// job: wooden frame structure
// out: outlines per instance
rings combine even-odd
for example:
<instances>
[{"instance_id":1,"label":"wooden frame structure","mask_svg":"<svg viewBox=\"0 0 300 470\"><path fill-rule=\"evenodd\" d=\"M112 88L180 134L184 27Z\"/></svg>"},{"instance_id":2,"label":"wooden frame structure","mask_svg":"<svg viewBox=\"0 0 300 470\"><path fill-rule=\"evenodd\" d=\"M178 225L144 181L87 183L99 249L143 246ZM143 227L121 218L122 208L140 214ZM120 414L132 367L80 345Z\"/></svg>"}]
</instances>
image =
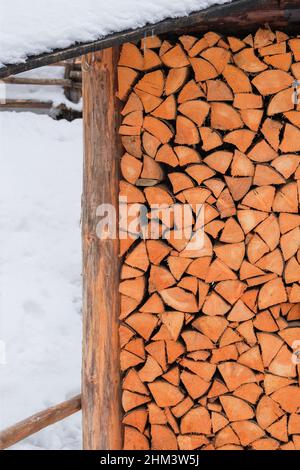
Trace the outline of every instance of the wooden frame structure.
<instances>
[{"instance_id":1,"label":"wooden frame structure","mask_svg":"<svg viewBox=\"0 0 300 470\"><path fill-rule=\"evenodd\" d=\"M0 70L0 79L16 73L82 55L83 82L85 150L84 166L83 217L82 235L83 239L83 305L84 321L82 393L84 448L92 450L120 450L122 446L118 326L119 300L118 288L120 263L118 256L118 240L100 241L96 235L96 209L100 203L109 203L118 208L118 190L120 146L118 132L119 119L118 104L116 99L118 46L126 42L135 41L151 34L162 34L171 32L182 33L189 31L206 31L212 29L219 31L249 31L266 23L275 28L295 29L300 23L300 7L299 0L237 0L230 3L214 7L177 19L169 19L156 24L133 30L113 34L97 41L85 44L77 44L69 48L29 58L24 64L8 65ZM24 426L24 422L10 430L0 433L0 442L9 443L18 439L11 437L13 431L20 440L54 421L44 420L37 425ZM72 413L80 408L78 396L71 407ZM61 413L59 419L68 415Z\"/></svg>"}]
</instances>

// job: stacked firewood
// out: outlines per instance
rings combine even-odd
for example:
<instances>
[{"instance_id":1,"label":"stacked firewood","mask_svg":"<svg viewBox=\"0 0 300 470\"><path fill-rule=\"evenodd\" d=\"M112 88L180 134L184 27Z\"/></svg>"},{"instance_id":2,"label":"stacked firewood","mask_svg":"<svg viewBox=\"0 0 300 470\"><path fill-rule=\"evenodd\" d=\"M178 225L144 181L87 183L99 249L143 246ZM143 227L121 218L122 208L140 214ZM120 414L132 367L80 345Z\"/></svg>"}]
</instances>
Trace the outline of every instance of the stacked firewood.
<instances>
[{"instance_id":1,"label":"stacked firewood","mask_svg":"<svg viewBox=\"0 0 300 470\"><path fill-rule=\"evenodd\" d=\"M299 208L300 186L300 107L297 103L296 79L300 80L300 38L291 38L282 32L260 29L254 34L241 39L209 32L202 36L184 35L172 40L155 37L146 38L136 45L127 43L122 47L119 63L119 97L123 102L122 121L119 131L124 149L121 165L122 179L120 186L121 204L129 218L129 226L120 210L120 253L123 258L120 285L121 304L120 325L124 442L124 449L181 449L226 450L233 449L300 450L300 393L297 349L300 338L300 221ZM175 217L174 205L188 206L188 217ZM142 206L147 208L141 224L130 224ZM190 243L198 232L202 234L202 245L194 250Z\"/></svg>"}]
</instances>

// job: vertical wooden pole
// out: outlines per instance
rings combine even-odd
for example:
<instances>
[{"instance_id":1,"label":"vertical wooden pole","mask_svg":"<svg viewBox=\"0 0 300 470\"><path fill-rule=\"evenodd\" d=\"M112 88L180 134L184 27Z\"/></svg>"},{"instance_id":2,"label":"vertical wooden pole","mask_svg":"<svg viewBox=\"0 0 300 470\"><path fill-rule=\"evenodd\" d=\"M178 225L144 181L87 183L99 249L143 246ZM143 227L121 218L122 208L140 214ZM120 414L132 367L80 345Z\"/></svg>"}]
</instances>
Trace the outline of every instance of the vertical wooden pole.
<instances>
[{"instance_id":1,"label":"vertical wooden pole","mask_svg":"<svg viewBox=\"0 0 300 470\"><path fill-rule=\"evenodd\" d=\"M119 297L118 293L120 261L118 255L118 240L99 240L96 235L96 207L103 203L111 204L118 210L119 167L120 145L118 139L119 113L116 96L117 86L117 70L118 48L112 48L86 55L83 60L84 146L84 181L82 206L83 265L83 364L82 385L83 441L84 450L122 450L119 352L118 320L119 314Z\"/></svg>"}]
</instances>

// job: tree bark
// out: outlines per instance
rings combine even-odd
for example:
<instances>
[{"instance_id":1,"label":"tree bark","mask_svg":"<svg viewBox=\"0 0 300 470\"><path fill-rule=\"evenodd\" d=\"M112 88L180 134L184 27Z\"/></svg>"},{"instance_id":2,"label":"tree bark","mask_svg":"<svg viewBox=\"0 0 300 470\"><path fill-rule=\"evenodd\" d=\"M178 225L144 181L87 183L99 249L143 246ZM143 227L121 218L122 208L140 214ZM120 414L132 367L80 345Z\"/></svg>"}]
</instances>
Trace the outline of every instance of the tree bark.
<instances>
[{"instance_id":1,"label":"tree bark","mask_svg":"<svg viewBox=\"0 0 300 470\"><path fill-rule=\"evenodd\" d=\"M119 165L120 147L118 135L119 115L116 93L117 89L117 70L118 48L112 48L90 54L83 57L84 141L85 145L84 167L82 227L83 245L83 367L82 390L83 428L83 449L94 450L122 450L122 433L121 416L118 324L119 320L119 296L118 292L120 263L118 255L119 249L118 240L100 240L96 234L97 215L96 210L100 204L111 204L117 211L118 207Z\"/></svg>"}]
</instances>

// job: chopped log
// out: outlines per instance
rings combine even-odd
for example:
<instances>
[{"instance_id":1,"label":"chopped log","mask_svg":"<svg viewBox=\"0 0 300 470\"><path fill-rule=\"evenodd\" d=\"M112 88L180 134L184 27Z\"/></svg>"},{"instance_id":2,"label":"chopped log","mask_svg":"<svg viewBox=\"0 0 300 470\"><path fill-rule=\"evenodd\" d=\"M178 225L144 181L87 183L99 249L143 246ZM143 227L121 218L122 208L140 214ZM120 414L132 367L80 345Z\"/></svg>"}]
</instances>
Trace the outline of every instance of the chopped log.
<instances>
[{"instance_id":1,"label":"chopped log","mask_svg":"<svg viewBox=\"0 0 300 470\"><path fill-rule=\"evenodd\" d=\"M213 46L215 47L210 47L201 52L200 56L202 57L212 64L215 68L219 74L222 73L225 67L230 60L231 56L230 52L222 47Z\"/></svg>"},{"instance_id":2,"label":"chopped log","mask_svg":"<svg viewBox=\"0 0 300 470\"><path fill-rule=\"evenodd\" d=\"M238 111L228 104L224 103L215 102L211 104L211 126L216 129L225 130L232 130L237 129L243 127L243 123Z\"/></svg>"},{"instance_id":3,"label":"chopped log","mask_svg":"<svg viewBox=\"0 0 300 470\"><path fill-rule=\"evenodd\" d=\"M206 393L210 386L210 383L204 380L200 377L195 374L185 371L183 371L180 377L183 384L187 391L189 395L193 400L197 399Z\"/></svg>"},{"instance_id":4,"label":"chopped log","mask_svg":"<svg viewBox=\"0 0 300 470\"><path fill-rule=\"evenodd\" d=\"M255 374L247 367L243 365L237 363L231 362L225 362L217 366L224 380L226 385L231 392L244 384L249 383L255 382Z\"/></svg>"},{"instance_id":5,"label":"chopped log","mask_svg":"<svg viewBox=\"0 0 300 470\"><path fill-rule=\"evenodd\" d=\"M266 96L264 95L269 95L277 93L291 86L294 80L292 76L286 72L279 70L267 70L255 76L256 77L252 80L252 84L257 88L261 95Z\"/></svg>"},{"instance_id":6,"label":"chopped log","mask_svg":"<svg viewBox=\"0 0 300 470\"><path fill-rule=\"evenodd\" d=\"M143 70L144 66L144 60L142 55L140 51L136 45L131 43L125 43L122 47L120 57L118 64L120 66L124 66L132 68L138 70Z\"/></svg>"},{"instance_id":7,"label":"chopped log","mask_svg":"<svg viewBox=\"0 0 300 470\"><path fill-rule=\"evenodd\" d=\"M223 81L219 80L209 80L205 83L207 83L207 101L232 101L233 99L233 95L231 90L230 89Z\"/></svg>"},{"instance_id":8,"label":"chopped log","mask_svg":"<svg viewBox=\"0 0 300 470\"><path fill-rule=\"evenodd\" d=\"M145 408L140 408L142 409L137 409L132 411L126 415L123 419L123 424L131 426L137 429L140 433L144 433L147 421L147 412Z\"/></svg>"},{"instance_id":9,"label":"chopped log","mask_svg":"<svg viewBox=\"0 0 300 470\"><path fill-rule=\"evenodd\" d=\"M176 436L172 430L165 425L155 424L151 426L151 449L156 450L177 450L178 448Z\"/></svg>"},{"instance_id":10,"label":"chopped log","mask_svg":"<svg viewBox=\"0 0 300 470\"><path fill-rule=\"evenodd\" d=\"M278 172L274 170L270 167L265 165L261 165L257 164L255 168L255 172L254 176L253 183L254 184L258 186L265 186L272 185L283 184L285 183L285 179Z\"/></svg>"},{"instance_id":11,"label":"chopped log","mask_svg":"<svg viewBox=\"0 0 300 470\"><path fill-rule=\"evenodd\" d=\"M299 156L295 154L288 154L284 155L281 155L274 160L272 161L271 165L281 174L287 179L294 173L296 173L300 160Z\"/></svg>"},{"instance_id":12,"label":"chopped log","mask_svg":"<svg viewBox=\"0 0 300 470\"><path fill-rule=\"evenodd\" d=\"M145 49L144 52L144 56L143 69L146 71L148 71L156 68L160 66L161 64L161 60L157 53L154 51L150 49Z\"/></svg>"},{"instance_id":13,"label":"chopped log","mask_svg":"<svg viewBox=\"0 0 300 470\"><path fill-rule=\"evenodd\" d=\"M139 97L141 101L144 108L144 111L148 113L152 111L162 103L162 99L150 93L135 88L136 93Z\"/></svg>"},{"instance_id":14,"label":"chopped log","mask_svg":"<svg viewBox=\"0 0 300 470\"><path fill-rule=\"evenodd\" d=\"M159 36L152 35L147 37L145 37L141 39L141 49L145 51L145 50L150 49L155 49L160 47L162 43L161 38L160 40Z\"/></svg>"},{"instance_id":15,"label":"chopped log","mask_svg":"<svg viewBox=\"0 0 300 470\"><path fill-rule=\"evenodd\" d=\"M137 72L128 67L118 67L118 79L119 87L118 96L120 100L124 101L127 97L131 90L131 88L138 76Z\"/></svg>"},{"instance_id":16,"label":"chopped log","mask_svg":"<svg viewBox=\"0 0 300 470\"><path fill-rule=\"evenodd\" d=\"M198 311L198 308L195 296L191 293L189 293L178 287L167 289L160 291L160 295L161 295L164 302L171 307L178 310L193 313Z\"/></svg>"},{"instance_id":17,"label":"chopped log","mask_svg":"<svg viewBox=\"0 0 300 470\"><path fill-rule=\"evenodd\" d=\"M251 150L248 154L248 157L252 160L256 162L268 162L275 159L278 155L275 151L265 140L262 140L256 144Z\"/></svg>"},{"instance_id":18,"label":"chopped log","mask_svg":"<svg viewBox=\"0 0 300 470\"><path fill-rule=\"evenodd\" d=\"M234 93L246 93L252 91L252 87L250 81L248 77L241 69L230 64L227 64L223 71L223 75L226 81Z\"/></svg>"},{"instance_id":19,"label":"chopped log","mask_svg":"<svg viewBox=\"0 0 300 470\"><path fill-rule=\"evenodd\" d=\"M234 100L233 104L235 108L242 109L249 109L262 108L263 106L263 101L261 96L253 93L236 93L234 96Z\"/></svg>"},{"instance_id":20,"label":"chopped log","mask_svg":"<svg viewBox=\"0 0 300 470\"><path fill-rule=\"evenodd\" d=\"M167 96L178 92L183 86L186 82L188 77L188 68L186 67L181 67L179 68L172 68L169 72L166 79L165 88L165 93Z\"/></svg>"},{"instance_id":21,"label":"chopped log","mask_svg":"<svg viewBox=\"0 0 300 470\"><path fill-rule=\"evenodd\" d=\"M255 52L253 48L246 48L244 49L233 56L235 64L241 69L247 72L254 73L261 72L267 69L267 65L262 62L255 54Z\"/></svg>"},{"instance_id":22,"label":"chopped log","mask_svg":"<svg viewBox=\"0 0 300 470\"><path fill-rule=\"evenodd\" d=\"M199 100L190 100L192 101L187 101L182 104L178 107L178 111L196 123L197 126L202 126L209 112L210 108L209 104L207 102Z\"/></svg>"},{"instance_id":23,"label":"chopped log","mask_svg":"<svg viewBox=\"0 0 300 470\"><path fill-rule=\"evenodd\" d=\"M199 137L199 133L196 126L194 122L184 116L179 115L176 120L176 130L175 143L180 144L191 145L199 143L200 138Z\"/></svg>"},{"instance_id":24,"label":"chopped log","mask_svg":"<svg viewBox=\"0 0 300 470\"><path fill-rule=\"evenodd\" d=\"M211 154L204 159L204 161L209 167L218 172L224 174L227 170L232 160L233 155L231 152L225 151L218 151Z\"/></svg>"},{"instance_id":25,"label":"chopped log","mask_svg":"<svg viewBox=\"0 0 300 470\"><path fill-rule=\"evenodd\" d=\"M195 77L196 82L200 82L215 78L219 75L216 69L211 63L206 60L202 58L191 58L190 61L194 71Z\"/></svg>"},{"instance_id":26,"label":"chopped log","mask_svg":"<svg viewBox=\"0 0 300 470\"><path fill-rule=\"evenodd\" d=\"M232 428L228 425L219 431L216 436L215 444L217 449L221 449L225 446L235 445L239 446L240 445L240 441L236 434L234 432Z\"/></svg>"},{"instance_id":27,"label":"chopped log","mask_svg":"<svg viewBox=\"0 0 300 470\"><path fill-rule=\"evenodd\" d=\"M230 48L232 51L233 52L237 52L246 46L244 41L243 41L238 38L232 36L228 36L227 38Z\"/></svg>"},{"instance_id":28,"label":"chopped log","mask_svg":"<svg viewBox=\"0 0 300 470\"><path fill-rule=\"evenodd\" d=\"M120 357L123 380L126 438L129 448L136 446L129 430L136 432L139 445L159 450L243 450L271 450L300 448L298 366L294 364L293 347L299 336L300 306L300 155L300 107L292 101L295 97L294 79L300 79L299 56L300 40L264 27L244 38L224 37L211 31L201 37L188 35L142 41L140 49L133 45L124 46L120 65L133 79L122 84L124 99L121 131L124 150L121 160L122 179L119 194L128 199L128 208L122 203L130 225L126 224L122 209L119 216L122 235L128 230L128 237L120 241L120 252L123 257L120 285L121 298ZM133 227L131 210L144 203L148 209L138 227Z\"/></svg>"},{"instance_id":29,"label":"chopped log","mask_svg":"<svg viewBox=\"0 0 300 470\"><path fill-rule=\"evenodd\" d=\"M234 431L237 435L239 439L242 446L246 446L250 444L260 438L264 436L264 432L255 422L251 421L240 421L232 423L232 427Z\"/></svg>"},{"instance_id":30,"label":"chopped log","mask_svg":"<svg viewBox=\"0 0 300 470\"><path fill-rule=\"evenodd\" d=\"M142 154L141 143L141 141L139 134L138 136L122 136L121 141L122 139L122 144L127 152L131 155L137 158L141 158Z\"/></svg>"},{"instance_id":31,"label":"chopped log","mask_svg":"<svg viewBox=\"0 0 300 470\"><path fill-rule=\"evenodd\" d=\"M244 401L239 398L224 395L220 397L220 401L227 417L230 422L244 420L251 419L254 415L252 408Z\"/></svg>"},{"instance_id":32,"label":"chopped log","mask_svg":"<svg viewBox=\"0 0 300 470\"><path fill-rule=\"evenodd\" d=\"M285 412L291 413L295 413L299 407L300 393L300 388L297 386L286 386L288 387L283 387L276 391L271 395L272 399L278 403Z\"/></svg>"},{"instance_id":33,"label":"chopped log","mask_svg":"<svg viewBox=\"0 0 300 470\"><path fill-rule=\"evenodd\" d=\"M281 113L289 111L293 109L294 109L293 96L293 88L288 88L286 89L281 91L274 95L271 99L267 108L267 115L270 116Z\"/></svg>"},{"instance_id":34,"label":"chopped log","mask_svg":"<svg viewBox=\"0 0 300 470\"><path fill-rule=\"evenodd\" d=\"M161 54L161 59L164 64L168 67L173 68L180 68L184 66L188 66L189 62L187 57L185 53L179 44L174 47L170 49L162 55Z\"/></svg>"},{"instance_id":35,"label":"chopped log","mask_svg":"<svg viewBox=\"0 0 300 470\"><path fill-rule=\"evenodd\" d=\"M156 97L160 97L162 94L164 89L165 81L163 74L161 70L157 70L159 71L150 72L144 75L142 79L136 84L135 89L138 90L145 92Z\"/></svg>"},{"instance_id":36,"label":"chopped log","mask_svg":"<svg viewBox=\"0 0 300 470\"><path fill-rule=\"evenodd\" d=\"M227 134L224 138L224 142L230 143L236 146L239 151L245 153L247 150L251 144L255 136L255 134L253 131L245 129L240 129L231 132Z\"/></svg>"},{"instance_id":37,"label":"chopped log","mask_svg":"<svg viewBox=\"0 0 300 470\"><path fill-rule=\"evenodd\" d=\"M298 213L298 200L297 183L289 183L279 189L276 193L273 204L273 210L276 212L285 212Z\"/></svg>"},{"instance_id":38,"label":"chopped log","mask_svg":"<svg viewBox=\"0 0 300 470\"><path fill-rule=\"evenodd\" d=\"M252 178L250 177L245 177L237 178L226 176L225 175L225 180L234 201L238 201L242 199L245 194L247 193L251 186L252 182Z\"/></svg>"},{"instance_id":39,"label":"chopped log","mask_svg":"<svg viewBox=\"0 0 300 470\"><path fill-rule=\"evenodd\" d=\"M267 118L264 122L261 129L262 133L270 145L277 151L279 147L279 144L280 132L282 128L282 124L280 122Z\"/></svg>"},{"instance_id":40,"label":"chopped log","mask_svg":"<svg viewBox=\"0 0 300 470\"><path fill-rule=\"evenodd\" d=\"M270 65L276 69L278 69L282 70L286 72L290 70L292 63L292 55L289 51L288 53L286 53L275 55L269 55L264 57L264 62L269 65Z\"/></svg>"},{"instance_id":41,"label":"chopped log","mask_svg":"<svg viewBox=\"0 0 300 470\"><path fill-rule=\"evenodd\" d=\"M131 184L135 184L141 173L142 167L142 163L137 159L131 155L127 153L122 157L121 162L121 169L123 177Z\"/></svg>"},{"instance_id":42,"label":"chopped log","mask_svg":"<svg viewBox=\"0 0 300 470\"><path fill-rule=\"evenodd\" d=\"M283 138L280 145L280 149L284 152L289 153L287 152L292 152L299 151L300 149L300 145L299 141L300 137L300 129L288 123L285 126L285 128Z\"/></svg>"},{"instance_id":43,"label":"chopped log","mask_svg":"<svg viewBox=\"0 0 300 470\"><path fill-rule=\"evenodd\" d=\"M129 97L126 103L121 112L121 115L124 116L134 111L141 111L143 110L143 106L139 97L133 92L132 92Z\"/></svg>"},{"instance_id":44,"label":"chopped log","mask_svg":"<svg viewBox=\"0 0 300 470\"><path fill-rule=\"evenodd\" d=\"M143 124L143 128L156 137L161 143L165 144L169 142L173 135L173 133L171 130L165 123L158 119L150 116L145 116Z\"/></svg>"},{"instance_id":45,"label":"chopped log","mask_svg":"<svg viewBox=\"0 0 300 470\"><path fill-rule=\"evenodd\" d=\"M186 413L183 418L182 417L180 430L182 434L187 434L191 433L200 434L205 434L209 435L211 431L211 421L210 416L207 410L203 407L196 407Z\"/></svg>"},{"instance_id":46,"label":"chopped log","mask_svg":"<svg viewBox=\"0 0 300 470\"><path fill-rule=\"evenodd\" d=\"M148 385L151 393L153 396L156 403L159 407L168 407L177 405L184 397L183 393L176 387L169 383L163 380L158 380L153 382Z\"/></svg>"},{"instance_id":47,"label":"chopped log","mask_svg":"<svg viewBox=\"0 0 300 470\"><path fill-rule=\"evenodd\" d=\"M199 98L204 98L205 96L201 88L196 84L195 80L191 79L188 83L186 83L180 92L177 100L179 105L187 101L193 100Z\"/></svg>"},{"instance_id":48,"label":"chopped log","mask_svg":"<svg viewBox=\"0 0 300 470\"><path fill-rule=\"evenodd\" d=\"M145 313L135 313L126 319L126 323L130 326L141 336L146 340L148 340L151 336L158 322L157 318L153 315Z\"/></svg>"},{"instance_id":49,"label":"chopped log","mask_svg":"<svg viewBox=\"0 0 300 470\"><path fill-rule=\"evenodd\" d=\"M153 110L151 114L156 117L162 119L170 120L174 120L176 116L176 102L174 96L175 95L170 95L155 109Z\"/></svg>"},{"instance_id":50,"label":"chopped log","mask_svg":"<svg viewBox=\"0 0 300 470\"><path fill-rule=\"evenodd\" d=\"M200 132L200 136L202 140L202 149L206 151L212 150L213 149L222 145L222 138L219 132L215 131L209 127L200 127L199 132Z\"/></svg>"},{"instance_id":51,"label":"chopped log","mask_svg":"<svg viewBox=\"0 0 300 470\"><path fill-rule=\"evenodd\" d=\"M130 426L125 426L124 433L124 445L123 443L124 450L149 450L149 443L147 438L146 436L136 429Z\"/></svg>"}]
</instances>

